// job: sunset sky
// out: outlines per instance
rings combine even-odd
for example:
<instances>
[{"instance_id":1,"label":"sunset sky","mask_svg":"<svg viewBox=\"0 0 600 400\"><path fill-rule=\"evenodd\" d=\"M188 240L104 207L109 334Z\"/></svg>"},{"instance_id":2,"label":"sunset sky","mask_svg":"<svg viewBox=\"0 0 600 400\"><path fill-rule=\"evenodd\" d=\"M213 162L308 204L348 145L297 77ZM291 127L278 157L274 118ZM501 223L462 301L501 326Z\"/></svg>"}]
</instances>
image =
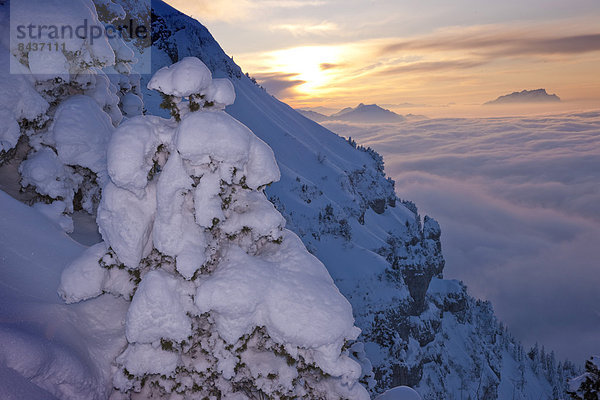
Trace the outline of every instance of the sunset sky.
<instances>
[{"instance_id":1,"label":"sunset sky","mask_svg":"<svg viewBox=\"0 0 600 400\"><path fill-rule=\"evenodd\" d=\"M596 0L511 0L501 1L461 0L451 1L335 0L208 0L167 0L171 5L191 15L205 24L224 49L242 68L280 99L295 107L323 107L336 109L361 103L377 103L401 113L417 112L431 115L487 113L490 108L480 106L484 102L514 91L542 88L561 97L563 103L540 109L551 112L600 107L600 2Z\"/></svg>"}]
</instances>

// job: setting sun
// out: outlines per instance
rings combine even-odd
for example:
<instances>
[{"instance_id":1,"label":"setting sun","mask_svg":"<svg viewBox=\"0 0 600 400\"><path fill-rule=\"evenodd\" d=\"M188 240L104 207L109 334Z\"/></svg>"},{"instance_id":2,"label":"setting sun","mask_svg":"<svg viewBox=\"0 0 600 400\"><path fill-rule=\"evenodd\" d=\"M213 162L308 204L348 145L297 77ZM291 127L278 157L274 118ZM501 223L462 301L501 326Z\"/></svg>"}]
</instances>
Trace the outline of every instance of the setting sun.
<instances>
[{"instance_id":1,"label":"setting sun","mask_svg":"<svg viewBox=\"0 0 600 400\"><path fill-rule=\"evenodd\" d=\"M331 46L304 46L275 51L266 54L265 57L268 61L272 71L282 72L291 75L294 80L303 81L294 90L299 94L308 95L326 89L335 75L335 68L338 64L339 60L340 51L337 47Z\"/></svg>"},{"instance_id":2,"label":"setting sun","mask_svg":"<svg viewBox=\"0 0 600 400\"><path fill-rule=\"evenodd\" d=\"M287 71L298 74L297 78L306 82L298 87L300 91L307 92L327 85L332 76L331 68L335 66L338 61L338 50L334 47L324 47L310 46L308 47L300 47L277 51L272 53L274 60L274 66L283 71Z\"/></svg>"}]
</instances>

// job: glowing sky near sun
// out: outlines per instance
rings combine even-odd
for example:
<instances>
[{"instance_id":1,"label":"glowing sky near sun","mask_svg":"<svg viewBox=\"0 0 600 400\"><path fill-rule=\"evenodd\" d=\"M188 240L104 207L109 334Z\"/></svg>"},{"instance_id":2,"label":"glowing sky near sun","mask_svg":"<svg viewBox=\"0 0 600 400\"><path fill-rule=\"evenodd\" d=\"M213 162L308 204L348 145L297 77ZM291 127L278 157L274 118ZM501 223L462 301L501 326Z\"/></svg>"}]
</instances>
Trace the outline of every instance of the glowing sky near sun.
<instances>
[{"instance_id":1,"label":"glowing sky near sun","mask_svg":"<svg viewBox=\"0 0 600 400\"><path fill-rule=\"evenodd\" d=\"M564 102L542 109L551 112L564 110L600 108L600 2L596 0L509 0L498 2L476 0L434 1L354 0L167 0L172 5L204 23L224 49L239 65L277 97L295 107L323 107L336 109L361 103L378 103L401 113L414 112L438 115L459 113L480 114L490 109L480 105L484 102L517 90L544 88L560 96Z\"/></svg>"}]
</instances>

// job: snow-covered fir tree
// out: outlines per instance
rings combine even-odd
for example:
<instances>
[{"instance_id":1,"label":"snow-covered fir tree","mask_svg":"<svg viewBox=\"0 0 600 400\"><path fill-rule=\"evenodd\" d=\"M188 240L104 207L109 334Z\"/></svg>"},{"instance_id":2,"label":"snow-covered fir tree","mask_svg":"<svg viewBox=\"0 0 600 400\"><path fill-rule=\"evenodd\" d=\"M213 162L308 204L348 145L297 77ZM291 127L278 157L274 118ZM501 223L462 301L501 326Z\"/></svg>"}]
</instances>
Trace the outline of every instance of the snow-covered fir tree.
<instances>
[{"instance_id":1,"label":"snow-covered fir tree","mask_svg":"<svg viewBox=\"0 0 600 400\"><path fill-rule=\"evenodd\" d=\"M592 356L585 364L585 373L570 380L570 389L569 394L573 400L596 400L600 399L600 357L596 356Z\"/></svg>"},{"instance_id":2,"label":"snow-covered fir tree","mask_svg":"<svg viewBox=\"0 0 600 400\"><path fill-rule=\"evenodd\" d=\"M142 105L139 74L129 74L134 57L133 51L118 37L109 40L105 37L94 39L74 35L61 42L62 51L35 51L25 45L10 46L11 54L2 54L3 72L14 71L8 83L2 86L0 114L7 123L0 133L0 166L9 164L20 173L20 197L60 223L65 231L73 231L73 225L70 214L81 209L93 215L99 202L101 188L107 181L105 149L113 132L125 116L141 115ZM125 16L123 8L109 0L98 0L100 14L86 1L71 1L68 8L58 6L54 2L27 0L12 8L10 23L26 25L34 18L36 24L49 26L56 22L57 15L65 26L76 26L85 19L92 26L103 29L103 23L109 23ZM50 31L45 31L39 42L53 43L57 40L48 37ZM11 101L15 93L21 93L20 101Z\"/></svg>"},{"instance_id":3,"label":"snow-covered fir tree","mask_svg":"<svg viewBox=\"0 0 600 400\"><path fill-rule=\"evenodd\" d=\"M126 321L127 346L115 361L113 398L149 398L170 395L174 398L275 399L301 398L322 399L369 399L368 393L358 381L363 373L360 364L351 358L348 349L361 331L354 327L351 306L339 292L324 266L306 250L298 237L284 228L285 220L263 194L265 186L279 179L279 171L272 150L246 127L222 110L235 99L232 83L225 79L212 79L210 71L199 59L190 57L158 71L148 85L162 93L174 117L169 120L151 116L134 117L119 126L108 145L107 161L109 177L98 210L97 222L104 241L92 247L63 272L60 293L67 302L76 302L107 293L131 299Z\"/></svg>"}]
</instances>

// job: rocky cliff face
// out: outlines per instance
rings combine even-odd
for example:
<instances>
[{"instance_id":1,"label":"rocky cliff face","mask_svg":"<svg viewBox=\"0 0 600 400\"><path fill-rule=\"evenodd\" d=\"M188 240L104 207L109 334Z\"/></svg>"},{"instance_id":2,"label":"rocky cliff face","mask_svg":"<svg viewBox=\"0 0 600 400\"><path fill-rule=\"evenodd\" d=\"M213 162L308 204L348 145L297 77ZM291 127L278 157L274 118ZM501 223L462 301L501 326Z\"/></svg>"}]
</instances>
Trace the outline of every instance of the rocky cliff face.
<instances>
[{"instance_id":1,"label":"rocky cliff face","mask_svg":"<svg viewBox=\"0 0 600 400\"><path fill-rule=\"evenodd\" d=\"M491 305L472 298L460 282L443 279L444 262L440 240L441 230L436 221L428 216L421 218L415 205L396 196L403 192L385 175L381 156L335 134L302 116L267 93L250 78L224 53L205 27L161 2L153 2L153 70L188 56L197 56L212 70L214 77L230 77L236 89L237 99L226 111L245 124L273 148L282 174L281 181L268 188L267 195L286 219L288 227L300 236L309 250L323 261L341 291L352 303L357 324L363 331L360 339L373 366L376 382L369 387L374 394L397 385L414 386L425 399L521 399L562 398L565 376L574 372L571 364L555 363L553 356L527 353L495 318ZM145 108L155 114L166 114L158 106L161 100L145 92ZM125 9L134 9L133 0L119 0Z\"/></svg>"}]
</instances>

